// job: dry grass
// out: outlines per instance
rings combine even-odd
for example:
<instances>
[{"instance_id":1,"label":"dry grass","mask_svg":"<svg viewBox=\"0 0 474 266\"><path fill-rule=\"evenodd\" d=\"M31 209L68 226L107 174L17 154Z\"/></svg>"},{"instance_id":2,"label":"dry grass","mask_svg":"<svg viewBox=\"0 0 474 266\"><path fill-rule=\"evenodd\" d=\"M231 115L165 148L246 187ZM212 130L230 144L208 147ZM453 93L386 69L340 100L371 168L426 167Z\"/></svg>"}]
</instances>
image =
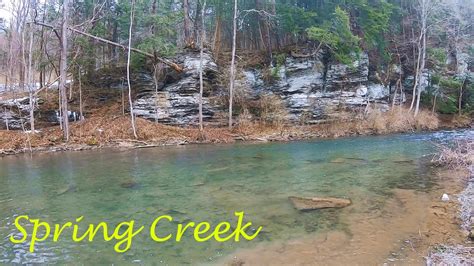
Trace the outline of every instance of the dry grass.
<instances>
[{"instance_id":1,"label":"dry grass","mask_svg":"<svg viewBox=\"0 0 474 266\"><path fill-rule=\"evenodd\" d=\"M430 112L425 110L421 110L415 118L409 111L405 109L401 109L397 108L397 109L392 110L385 113L375 110L370 113L367 118L365 122L366 124L365 128L372 128L376 133L380 134L384 134L388 133L426 130L433 130L439 128L439 121L438 117L434 114Z\"/></svg>"},{"instance_id":2,"label":"dry grass","mask_svg":"<svg viewBox=\"0 0 474 266\"><path fill-rule=\"evenodd\" d=\"M260 122L264 124L279 127L281 128L283 125L287 123L288 112L285 105L284 101L278 96L271 94L261 96L258 102Z\"/></svg>"},{"instance_id":3,"label":"dry grass","mask_svg":"<svg viewBox=\"0 0 474 266\"><path fill-rule=\"evenodd\" d=\"M438 145L439 151L432 160L434 164L447 167L451 169L458 168L464 168L468 169L474 165L474 140L463 140L455 142L453 146Z\"/></svg>"},{"instance_id":4,"label":"dry grass","mask_svg":"<svg viewBox=\"0 0 474 266\"><path fill-rule=\"evenodd\" d=\"M226 127L217 128L206 125L203 134L196 128L187 128L168 126L143 119L137 117L138 139L134 139L131 128L130 117L121 115L121 103L106 104L102 107L97 107L85 121L71 123L70 141L66 144L64 143L62 133L58 126L42 128L41 132L34 134L26 134L20 131L0 131L0 150L26 150L30 148L47 147L69 147L73 145L102 146L131 146L194 143L229 143L239 140L276 140L283 141L288 140L322 138L335 138L347 136L381 134L396 132L407 132L419 130L433 130L439 126L437 117L428 112L421 112L416 119L405 110L382 113L373 111L366 117L354 115L350 117L337 118L333 121L322 124L301 126L290 124L285 120L286 112L281 103L267 98L258 105L261 113L255 115L244 109L236 120L237 124L231 131Z\"/></svg>"},{"instance_id":5,"label":"dry grass","mask_svg":"<svg viewBox=\"0 0 474 266\"><path fill-rule=\"evenodd\" d=\"M310 127L312 132L318 132L318 137L333 138L355 135L361 135L382 134L408 132L427 130L434 130L438 128L440 124L437 116L427 111L421 111L416 118L406 109L398 109L386 112L381 112L377 110L373 110L366 116L354 114L350 117L346 117L338 119L329 123L312 126Z\"/></svg>"}]
</instances>

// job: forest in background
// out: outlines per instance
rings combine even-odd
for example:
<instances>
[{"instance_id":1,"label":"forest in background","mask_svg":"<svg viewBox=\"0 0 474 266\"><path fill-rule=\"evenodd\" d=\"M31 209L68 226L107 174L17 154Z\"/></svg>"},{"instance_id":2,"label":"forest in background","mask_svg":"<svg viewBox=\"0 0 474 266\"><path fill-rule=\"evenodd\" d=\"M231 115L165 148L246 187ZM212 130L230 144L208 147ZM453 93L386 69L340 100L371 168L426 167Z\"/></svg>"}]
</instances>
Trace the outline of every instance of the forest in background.
<instances>
[{"instance_id":1,"label":"forest in background","mask_svg":"<svg viewBox=\"0 0 474 266\"><path fill-rule=\"evenodd\" d=\"M100 69L127 66L127 74L141 68L148 68L158 73L167 66L181 72L181 67L173 62L173 58L185 50L210 50L217 61L229 68L229 93L232 94L236 72L235 62L247 54L261 53L261 59L257 67L275 69L282 63L281 58L294 51L295 47L305 47L315 54L323 50L328 60L334 60L348 65L356 59L361 51L368 52L370 63L370 76L383 84L393 78L392 66L396 65L403 68L405 77L401 77L394 86L401 86L406 76L414 76L414 85L404 90L413 95L408 115L416 115L421 105L431 106L439 101L437 110L442 113L468 114L472 111L474 92L472 70L474 51L473 40L474 2L457 0L264 0L152 0L110 1L71 0L57 1L15 0L4 4L12 16L2 21L1 52L1 66L5 91L29 92L30 101L30 126L34 129L35 98L38 91L32 84L39 83L39 91L58 81L65 139L68 139L68 94L78 86L67 86L67 79L87 83L90 76ZM430 84L436 84L424 91L421 85L422 75L428 69L433 72ZM129 83L129 104L132 105L131 87ZM229 105L229 113L233 115L231 95ZM136 124L132 113L132 125ZM232 115L228 124L232 125Z\"/></svg>"}]
</instances>

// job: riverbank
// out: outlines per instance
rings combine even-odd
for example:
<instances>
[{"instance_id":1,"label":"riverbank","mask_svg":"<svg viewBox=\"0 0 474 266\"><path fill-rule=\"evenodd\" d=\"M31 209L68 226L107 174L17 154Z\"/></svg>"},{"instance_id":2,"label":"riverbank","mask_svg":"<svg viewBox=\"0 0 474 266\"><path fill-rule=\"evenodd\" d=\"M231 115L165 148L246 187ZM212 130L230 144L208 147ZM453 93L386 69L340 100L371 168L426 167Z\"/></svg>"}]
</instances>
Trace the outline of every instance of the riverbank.
<instances>
[{"instance_id":1,"label":"riverbank","mask_svg":"<svg viewBox=\"0 0 474 266\"><path fill-rule=\"evenodd\" d=\"M93 116L85 120L71 124L70 142L64 142L62 132L58 126L44 128L34 133L29 132L0 130L0 156L37 152L74 151L108 148L130 149L172 145L211 143L231 143L239 141L261 142L266 141L286 141L334 138L363 135L377 135L423 131L432 131L446 129L466 128L471 126L471 119L466 117L448 116L438 116L426 111L421 112L416 119L411 116L406 109L396 109L387 113L373 112L365 117L348 116L334 121L315 125L279 125L240 120L234 129L206 126L202 134L196 127L188 128L168 126L137 118L138 138L134 139L131 129L129 117L104 114Z\"/></svg>"},{"instance_id":2,"label":"riverbank","mask_svg":"<svg viewBox=\"0 0 474 266\"><path fill-rule=\"evenodd\" d=\"M436 178L438 184L435 189L425 192L407 189L394 189L392 199L387 202L382 210L356 217L351 217L353 223L348 232L336 231L331 231L313 236L274 243L263 243L254 249L242 249L221 260L218 264L231 265L347 265L362 265L366 264L377 265L385 264L424 265L428 262L432 265L473 265L472 252L474 246L472 242L468 242L465 232L460 230L461 222L459 216L459 203L456 198L466 187L468 173L465 169L449 170L440 168ZM464 254L458 254L458 260L454 260L454 255L448 255L443 259L440 255L447 251L468 252ZM441 201L442 194L449 194L450 201ZM456 261L462 264L449 264Z\"/></svg>"},{"instance_id":3,"label":"riverbank","mask_svg":"<svg viewBox=\"0 0 474 266\"><path fill-rule=\"evenodd\" d=\"M456 207L459 226L466 238L462 243L444 243L434 246L430 251L426 259L427 265L474 265L474 186L474 140L471 139L463 142L459 142L450 148L444 147L434 159L437 162L451 169L461 169L464 173L463 177L464 184L462 192L456 194L458 203Z\"/></svg>"}]
</instances>

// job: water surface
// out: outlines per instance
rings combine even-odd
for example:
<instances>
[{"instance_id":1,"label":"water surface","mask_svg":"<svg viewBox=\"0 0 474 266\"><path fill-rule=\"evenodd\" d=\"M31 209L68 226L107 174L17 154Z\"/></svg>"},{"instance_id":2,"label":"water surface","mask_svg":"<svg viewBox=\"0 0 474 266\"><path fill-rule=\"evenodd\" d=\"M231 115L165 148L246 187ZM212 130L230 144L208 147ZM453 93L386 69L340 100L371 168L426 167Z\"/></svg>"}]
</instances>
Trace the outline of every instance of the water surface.
<instances>
[{"instance_id":1,"label":"water surface","mask_svg":"<svg viewBox=\"0 0 474 266\"><path fill-rule=\"evenodd\" d=\"M349 234L350 216L364 214L383 207L395 188L429 191L435 184L433 170L428 163L434 150L433 142L445 142L455 137L473 137L473 131L435 133L353 138L334 140L282 143L184 146L126 151L112 150L29 155L0 158L0 263L67 263L90 264L134 263L143 264L208 264L241 248L250 248L261 242L291 239L327 231L339 231ZM173 242L153 243L146 231L134 239L132 249L124 254L118 254L113 251L114 241L106 243L98 237L94 242L73 243L67 235L55 244L50 240L37 244L35 253L28 253L28 243L13 245L7 238L12 234L18 234L13 224L15 217L25 214L52 223L65 223L84 215L83 225L105 221L114 226L120 222L133 219L139 225L149 226L155 217L166 214L175 218L174 222L160 224L160 232L169 233L176 231L177 222L207 221L214 225L221 221L235 222L234 211L245 211L246 219L254 224L253 230L261 225L264 229L257 239L250 241L218 243L214 241L200 243L193 241L192 232L188 232L180 243ZM294 209L288 200L288 196L330 196L351 198L355 205L343 210L327 210L301 213Z\"/></svg>"}]
</instances>

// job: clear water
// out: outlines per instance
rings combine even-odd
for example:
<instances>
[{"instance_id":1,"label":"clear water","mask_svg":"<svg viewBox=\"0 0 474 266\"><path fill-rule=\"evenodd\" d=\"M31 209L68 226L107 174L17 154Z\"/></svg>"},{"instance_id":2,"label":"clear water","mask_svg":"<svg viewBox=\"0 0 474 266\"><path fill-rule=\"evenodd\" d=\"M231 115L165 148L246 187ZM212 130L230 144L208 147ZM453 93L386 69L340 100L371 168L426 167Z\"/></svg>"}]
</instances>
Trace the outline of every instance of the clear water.
<instances>
[{"instance_id":1,"label":"clear water","mask_svg":"<svg viewBox=\"0 0 474 266\"><path fill-rule=\"evenodd\" d=\"M427 164L434 149L433 142L444 142L455 137L474 137L473 131L421 134L355 138L321 141L282 143L186 146L126 151L114 151L72 152L0 158L0 263L147 264L208 264L240 248L251 247L260 242L290 239L330 230L348 231L347 220L341 222L341 210L329 210L301 213L294 209L288 200L288 196L331 196L350 197L355 204L349 213L363 213L382 206L390 196L393 188L428 190L434 186L432 170ZM87 242L75 243L65 234L56 244L49 240L37 244L35 253L28 253L28 243L14 245L8 240L10 235L18 232L12 224L16 216L25 214L52 223L65 223L84 215L82 225L104 221L114 226L120 222L134 219L138 225L145 225L147 230L154 218L164 214L170 215L177 221L160 225L160 232L174 232L178 222L207 221L214 225L221 221L235 221L234 211L245 211L246 220L263 227L263 232L253 241L218 243L214 241L199 243L192 238L192 232L186 233L182 242L154 243L146 232L135 237L130 251L120 255L113 251L114 242L105 242L99 237L92 243Z\"/></svg>"}]
</instances>

